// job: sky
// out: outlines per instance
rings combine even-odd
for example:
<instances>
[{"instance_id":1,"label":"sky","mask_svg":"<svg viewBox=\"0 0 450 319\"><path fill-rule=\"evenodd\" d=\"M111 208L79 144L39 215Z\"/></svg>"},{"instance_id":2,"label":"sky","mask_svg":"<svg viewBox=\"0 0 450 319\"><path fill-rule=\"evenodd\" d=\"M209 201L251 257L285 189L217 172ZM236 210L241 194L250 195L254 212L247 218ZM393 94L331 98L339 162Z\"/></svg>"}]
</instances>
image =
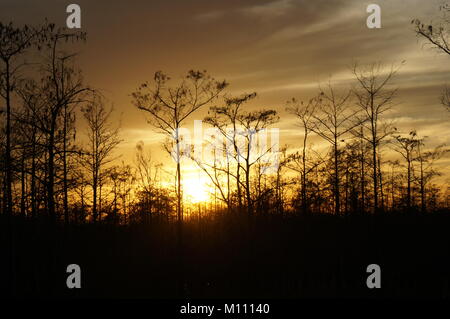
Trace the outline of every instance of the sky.
<instances>
[{"instance_id":1,"label":"sky","mask_svg":"<svg viewBox=\"0 0 450 319\"><path fill-rule=\"evenodd\" d=\"M87 43L80 45L78 61L88 84L99 89L113 103L116 110L114 121L121 122L123 142L118 152L126 158L132 156L137 142L142 140L157 160L167 162L168 157L160 150L160 137L146 121L144 115L132 105L130 95L143 81L151 80L155 71L161 70L176 78L193 69L205 69L217 79L225 79L230 83L229 92L235 94L257 92L259 97L248 107L273 108L280 112L280 122L275 125L280 131L281 144L288 144L292 150L298 149L301 136L294 117L285 112L285 102L293 97L305 101L317 93L319 85L330 81L337 86L350 86L354 82L350 70L352 63L356 61L361 64L379 62L389 65L406 61L391 85L399 89L394 110L389 117L395 120L400 131L408 132L415 128L421 136L429 136L428 143L430 147L445 143L450 146L450 114L440 105L439 96L444 85L450 82L450 57L440 54L415 36L411 19L419 18L426 22L436 20L441 0L374 0L370 1L350 0L174 0L118 1L0 0L0 21L13 21L16 25L41 23L45 17L59 25L64 25L67 17L66 8L71 2L80 5L82 29L88 33ZM381 7L381 29L370 29L366 27L367 5L375 3ZM195 120L201 120L208 109L194 113L186 127L191 127ZM448 160L441 163L443 169L450 164Z\"/></svg>"}]
</instances>

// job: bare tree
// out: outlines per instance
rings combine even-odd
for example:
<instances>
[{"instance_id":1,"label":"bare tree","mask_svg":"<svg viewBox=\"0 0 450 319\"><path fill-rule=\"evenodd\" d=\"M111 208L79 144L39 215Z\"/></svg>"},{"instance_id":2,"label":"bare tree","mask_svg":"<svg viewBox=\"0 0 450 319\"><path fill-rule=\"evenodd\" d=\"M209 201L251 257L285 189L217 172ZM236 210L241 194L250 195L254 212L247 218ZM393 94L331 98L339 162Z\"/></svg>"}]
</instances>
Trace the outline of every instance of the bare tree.
<instances>
[{"instance_id":1,"label":"bare tree","mask_svg":"<svg viewBox=\"0 0 450 319\"><path fill-rule=\"evenodd\" d=\"M98 201L102 199L98 195L99 189L103 182L103 175L105 166L113 161L112 153L122 140L119 137L119 127L113 127L110 122L113 108L105 109L105 103L102 97L95 93L92 98L82 110L88 125L87 138L88 136L88 150L83 151L87 155L84 161L85 165L91 175L92 199L93 207L92 211L94 223L99 219L98 208Z\"/></svg>"},{"instance_id":2,"label":"bare tree","mask_svg":"<svg viewBox=\"0 0 450 319\"><path fill-rule=\"evenodd\" d=\"M365 68L360 69L356 63L352 70L359 86L353 90L357 100L357 105L361 110L363 117L358 119L362 126L361 131L354 130L354 134L365 140L371 145L372 153L372 174L374 202L374 211L377 211L379 206L378 199L379 194L378 155L378 149L380 144L392 131L392 127L382 120L383 115L391 109L395 95L397 90L388 88L389 83L395 75L399 68L392 67L386 73L381 64L373 64ZM368 132L367 137L365 132Z\"/></svg>"},{"instance_id":3,"label":"bare tree","mask_svg":"<svg viewBox=\"0 0 450 319\"><path fill-rule=\"evenodd\" d=\"M114 224L120 222L120 215L118 215L119 209L118 203L118 199L121 199L121 214L124 218L124 222L127 223L127 216L130 215L127 210L127 203L130 202L129 197L135 181L136 180L135 176L132 171L131 166L127 165L122 161L122 165L116 165L112 167L108 170L108 176L111 180L113 184L112 193L113 191L113 202L112 215L110 215L110 219L112 219Z\"/></svg>"},{"instance_id":4,"label":"bare tree","mask_svg":"<svg viewBox=\"0 0 450 319\"><path fill-rule=\"evenodd\" d=\"M215 106L210 108L209 115L203 120L207 123L218 129L221 135L225 139L222 150L216 147L214 148L215 152L220 152L224 151L226 155L227 168L226 172L227 176L227 184L230 188L230 176L234 177L236 184L236 195L238 203L238 208L242 209L243 205L242 200L242 190L244 186L241 177L242 165L238 140L238 128L239 124L238 119L238 115L241 114L241 107L250 100L256 97L256 93L255 92L248 94L244 94L238 97L225 97L225 106ZM233 160L236 162L235 173L231 173L231 163ZM213 171L217 171L217 166L215 166ZM229 124L232 129L227 129ZM227 193L230 194L230 189ZM200 165L201 168L204 165Z\"/></svg>"},{"instance_id":5,"label":"bare tree","mask_svg":"<svg viewBox=\"0 0 450 319\"><path fill-rule=\"evenodd\" d=\"M441 103L446 107L449 112L450 110L450 87L446 87L441 97Z\"/></svg>"},{"instance_id":6,"label":"bare tree","mask_svg":"<svg viewBox=\"0 0 450 319\"><path fill-rule=\"evenodd\" d=\"M329 83L327 90L320 93L319 98L319 104L318 111L313 116L313 120L309 129L315 133L326 141L331 144L334 169L333 180L333 190L335 202L335 214L340 215L340 177L339 173L340 163L340 154L339 143L342 142L345 135L356 127L360 125L360 122L354 120L357 114L360 110L352 110L351 105L349 100L351 96L351 91L345 92L342 96L337 96L333 87Z\"/></svg>"},{"instance_id":7,"label":"bare tree","mask_svg":"<svg viewBox=\"0 0 450 319\"><path fill-rule=\"evenodd\" d=\"M48 106L47 118L43 120L44 124L42 127L48 135L47 148L48 155L47 186L47 202L49 214L53 220L55 217L55 202L54 195L55 173L55 156L57 152L56 145L56 140L58 132L59 120L62 116L64 123L66 120L64 110L83 101L84 95L90 89L83 85L81 74L74 69L70 64L75 55L66 53L58 49L62 41L76 41L85 40L87 34L80 32L69 32L64 29L59 29L48 34L48 44L49 52L48 62L44 67L44 72L48 75L43 83L42 89L45 95L45 100ZM63 126L63 130L67 133L67 127ZM63 149L64 156L66 156L66 149Z\"/></svg>"},{"instance_id":8,"label":"bare tree","mask_svg":"<svg viewBox=\"0 0 450 319\"><path fill-rule=\"evenodd\" d=\"M428 24L424 23L419 19L413 19L411 23L415 26L416 35L425 39L437 49L442 52L450 55L450 4L444 4L439 7L439 11L442 13L437 22Z\"/></svg>"},{"instance_id":9,"label":"bare tree","mask_svg":"<svg viewBox=\"0 0 450 319\"><path fill-rule=\"evenodd\" d=\"M440 52L445 54L450 55L450 4L444 4L438 7L441 15L436 22L428 24L424 23L419 19L413 19L412 23L415 27L415 32L417 36L423 38L436 49ZM441 101L444 106L450 111L450 88L446 87L441 97Z\"/></svg>"},{"instance_id":10,"label":"bare tree","mask_svg":"<svg viewBox=\"0 0 450 319\"><path fill-rule=\"evenodd\" d=\"M17 93L21 100L23 111L15 115L19 125L16 127L21 130L21 135L24 140L24 152L28 150L29 161L31 161L28 173L30 177L29 188L29 194L31 205L31 213L32 219L36 217L39 206L38 193L39 185L45 185L45 177L42 173L45 169L42 164L43 155L46 151L45 146L46 134L41 128L39 119L44 112L45 102L41 96L41 92L35 81L23 81L20 87L18 88Z\"/></svg>"},{"instance_id":11,"label":"bare tree","mask_svg":"<svg viewBox=\"0 0 450 319\"><path fill-rule=\"evenodd\" d=\"M136 152L135 163L137 174L139 186L141 188L147 193L151 193L154 186L154 182L156 178L157 169L153 170L154 167L151 154L149 151L148 153L144 152L144 145L143 141L139 141L136 145Z\"/></svg>"},{"instance_id":12,"label":"bare tree","mask_svg":"<svg viewBox=\"0 0 450 319\"><path fill-rule=\"evenodd\" d=\"M406 205L409 212L411 205L411 187L413 180L413 166L414 154L415 150L421 142L417 137L416 131L411 131L408 137L403 137L399 135L394 137L395 142L393 145L393 149L397 152L403 157L406 162L407 176L407 192Z\"/></svg>"},{"instance_id":13,"label":"bare tree","mask_svg":"<svg viewBox=\"0 0 450 319\"><path fill-rule=\"evenodd\" d=\"M160 168L158 164L154 163L150 152L146 153L144 150L144 143L140 140L136 145L136 153L135 162L136 172L137 192L141 202L141 211L144 221L147 222L151 221L153 213L157 205L156 204L159 193L158 177Z\"/></svg>"},{"instance_id":14,"label":"bare tree","mask_svg":"<svg viewBox=\"0 0 450 319\"><path fill-rule=\"evenodd\" d=\"M441 175L441 173L435 169L434 165L436 161L450 151L444 148L445 145L440 145L430 151L425 151L421 148L425 146L424 141L426 137L422 138L418 138L417 148L413 160L418 162L419 175L417 179L418 180L421 203L421 211L426 213L427 209L427 188L432 179L437 176Z\"/></svg>"},{"instance_id":15,"label":"bare tree","mask_svg":"<svg viewBox=\"0 0 450 319\"><path fill-rule=\"evenodd\" d=\"M298 125L303 129L303 139L301 155L299 154L292 154L290 163L300 161L300 165L291 165L288 161L287 166L288 167L295 170L300 173L301 185L301 193L303 213L307 213L308 209L307 196L308 174L311 170L307 167L309 161L307 157L308 139L310 132L310 128L313 117L319 105L319 99L316 97L311 99L306 103L298 101L294 98L287 103L287 111L297 117L300 122Z\"/></svg>"},{"instance_id":16,"label":"bare tree","mask_svg":"<svg viewBox=\"0 0 450 319\"><path fill-rule=\"evenodd\" d=\"M202 145L204 150L205 149L211 150L211 154L207 154L207 152L203 152L200 159L195 152L191 152L191 158L198 166L210 179L215 189L214 197L224 202L229 212L232 210L232 195L230 178L232 174L230 170L231 166L230 154L227 149L227 145L226 141L220 140L221 135L220 131L218 134L214 134L206 137ZM222 160L225 153L225 161ZM208 160L207 156L213 157Z\"/></svg>"},{"instance_id":17,"label":"bare tree","mask_svg":"<svg viewBox=\"0 0 450 319\"><path fill-rule=\"evenodd\" d=\"M150 116L149 123L162 133L168 137L170 146L166 145L166 150L173 154L173 147L176 147L174 158L176 162L176 182L177 204L177 212L178 220L181 222L183 218L182 207L181 160L184 154L181 149L181 140L180 129L188 117L200 108L214 101L219 95L228 85L225 81L217 81L206 73L206 71L196 71L190 70L178 86L172 87L168 86L170 77L159 71L155 73L153 86L146 82L139 86L138 90L131 94L133 100L133 104L139 109L146 112Z\"/></svg>"},{"instance_id":18,"label":"bare tree","mask_svg":"<svg viewBox=\"0 0 450 319\"><path fill-rule=\"evenodd\" d=\"M4 100L6 107L6 118L5 135L6 139L5 152L5 172L6 178L4 188L4 211L10 215L12 212L12 178L11 145L11 135L12 93L16 90L18 81L20 76L19 73L26 64L24 61L20 61L19 57L23 56L33 44L38 44L42 39L42 34L53 28L53 25L44 25L40 28L33 28L26 25L22 27L15 27L12 23L4 24L0 22L0 59L3 64L3 68L0 77L0 83L2 84L0 88L0 94Z\"/></svg>"},{"instance_id":19,"label":"bare tree","mask_svg":"<svg viewBox=\"0 0 450 319\"><path fill-rule=\"evenodd\" d=\"M253 201L251 187L251 170L253 165L260 162L261 158L273 150L273 145L269 146L267 150L262 150L262 152L258 152L256 144L259 132L266 129L269 126L277 122L279 119L275 110L262 110L260 111L249 112L238 117L238 120L244 129L240 134L244 136L245 140L245 145L243 150L241 149L238 156L242 158L244 162L243 169L245 176L245 190L247 205L247 212L250 216L253 212Z\"/></svg>"},{"instance_id":20,"label":"bare tree","mask_svg":"<svg viewBox=\"0 0 450 319\"><path fill-rule=\"evenodd\" d=\"M54 221L56 217L55 210L55 185L57 177L58 163L60 157L65 163L63 170L63 178L64 187L67 187L67 153L73 151L68 148L67 142L69 127L73 130L73 121L69 119L70 110L84 100L85 94L90 90L83 83L80 71L75 68L73 60L76 55L65 53L61 42L70 41L79 41L85 39L85 34L78 32L68 32L64 29L55 30L51 26L44 34L44 43L47 50L44 63L40 67L40 72L42 76L39 83L33 80L24 81L18 91L24 106L29 111L28 125L36 128L43 136L43 144L46 150L45 159L45 168L46 206L48 214ZM65 204L65 218L68 219L67 206ZM66 192L63 200L68 201Z\"/></svg>"},{"instance_id":21,"label":"bare tree","mask_svg":"<svg viewBox=\"0 0 450 319\"><path fill-rule=\"evenodd\" d=\"M261 159L273 150L273 144L265 149L258 149L258 134L279 120L275 110L242 111L242 105L255 98L257 93L252 93L236 97L226 97L224 106L215 106L210 108L211 115L205 118L205 122L210 124L219 130L224 137L228 146L226 151L236 163L236 173L232 174L236 181L237 192L239 207L242 208L241 189L244 189L247 211L249 217L253 212L253 201L251 187L251 172L253 165L261 161ZM241 180L241 174L244 174L244 181ZM226 128L229 124L232 130Z\"/></svg>"}]
</instances>

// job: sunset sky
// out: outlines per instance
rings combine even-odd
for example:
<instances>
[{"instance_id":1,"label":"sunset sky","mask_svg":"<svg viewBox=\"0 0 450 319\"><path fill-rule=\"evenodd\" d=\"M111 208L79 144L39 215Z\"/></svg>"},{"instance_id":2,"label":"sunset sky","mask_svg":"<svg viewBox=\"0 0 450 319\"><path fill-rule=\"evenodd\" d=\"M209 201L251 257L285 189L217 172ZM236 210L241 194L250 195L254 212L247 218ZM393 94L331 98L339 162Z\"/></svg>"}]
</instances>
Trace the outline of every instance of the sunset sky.
<instances>
[{"instance_id":1,"label":"sunset sky","mask_svg":"<svg viewBox=\"0 0 450 319\"><path fill-rule=\"evenodd\" d=\"M151 80L155 71L162 70L175 78L192 69L205 69L217 79L225 79L230 83L229 92L236 94L257 91L258 97L252 106L277 109L282 120L275 126L280 128L281 144L289 144L292 151L299 146L299 134L294 118L285 112L285 101L293 97L303 100L310 99L317 91L318 85L331 81L339 86L354 83L349 68L354 61L361 63L382 62L388 65L406 61L392 85L399 88L395 109L391 114L400 130L407 132L416 128L420 135L429 136L429 145L434 146L443 143L450 145L450 115L439 102L439 96L445 83L450 83L450 58L433 50L414 34L411 19L418 18L429 21L438 16L438 8L442 1L404 0L375 1L313 0L238 1L234 0L148 0L144 1L76 1L82 8L82 30L88 33L88 42L79 46L79 63L87 83L101 90L114 105L118 113L122 113L122 136L124 140L119 152L126 157L133 154L136 143L141 140L152 150L159 161L168 161L160 149L159 137L146 122L142 113L133 107L129 96L143 80ZM46 1L0 0L0 19L18 24L26 23L33 24L42 22L45 17L59 25L64 25L67 15L64 10L70 1ZM371 2L381 6L382 29L368 29L366 8ZM189 123L202 119L207 109L191 116ZM442 167L449 166L450 160L442 161Z\"/></svg>"}]
</instances>

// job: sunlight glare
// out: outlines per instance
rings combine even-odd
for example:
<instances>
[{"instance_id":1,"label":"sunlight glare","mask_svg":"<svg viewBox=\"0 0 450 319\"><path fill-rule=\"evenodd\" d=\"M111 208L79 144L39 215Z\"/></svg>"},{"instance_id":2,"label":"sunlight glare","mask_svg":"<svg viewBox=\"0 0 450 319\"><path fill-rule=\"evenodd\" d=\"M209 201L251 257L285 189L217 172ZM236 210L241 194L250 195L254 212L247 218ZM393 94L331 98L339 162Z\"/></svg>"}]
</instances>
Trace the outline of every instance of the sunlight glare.
<instances>
[{"instance_id":1,"label":"sunlight glare","mask_svg":"<svg viewBox=\"0 0 450 319\"><path fill-rule=\"evenodd\" d=\"M194 176L184 180L183 183L183 189L185 196L185 198L188 202L193 203L205 202L209 200L210 190L207 180L205 178L198 176Z\"/></svg>"}]
</instances>

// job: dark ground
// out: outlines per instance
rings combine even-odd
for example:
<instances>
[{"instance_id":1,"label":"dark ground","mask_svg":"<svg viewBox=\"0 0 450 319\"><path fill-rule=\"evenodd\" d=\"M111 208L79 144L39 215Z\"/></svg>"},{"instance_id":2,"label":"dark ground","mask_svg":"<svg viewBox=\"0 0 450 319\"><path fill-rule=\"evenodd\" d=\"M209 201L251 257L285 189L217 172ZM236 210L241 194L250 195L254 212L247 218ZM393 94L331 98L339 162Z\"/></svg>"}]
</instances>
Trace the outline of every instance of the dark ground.
<instances>
[{"instance_id":1,"label":"dark ground","mask_svg":"<svg viewBox=\"0 0 450 319\"><path fill-rule=\"evenodd\" d=\"M223 217L214 220L188 221L183 228L183 257L179 254L176 225L165 223L154 223L150 225L115 226L111 225L50 226L47 222L26 220L16 217L12 220L14 244L12 270L9 261L8 225L5 218L1 216L1 257L1 286L2 294L11 297L76 298L80 297L121 298L310 298L425 298L450 299L450 212L423 214L390 213L374 216L352 216L341 218L332 216L268 217L254 217L250 227L245 218ZM73 263L80 265L82 272L82 289L67 289L66 284L66 266ZM373 263L381 265L381 289L368 289L366 285L366 266ZM7 284L13 278L13 291Z\"/></svg>"}]
</instances>

